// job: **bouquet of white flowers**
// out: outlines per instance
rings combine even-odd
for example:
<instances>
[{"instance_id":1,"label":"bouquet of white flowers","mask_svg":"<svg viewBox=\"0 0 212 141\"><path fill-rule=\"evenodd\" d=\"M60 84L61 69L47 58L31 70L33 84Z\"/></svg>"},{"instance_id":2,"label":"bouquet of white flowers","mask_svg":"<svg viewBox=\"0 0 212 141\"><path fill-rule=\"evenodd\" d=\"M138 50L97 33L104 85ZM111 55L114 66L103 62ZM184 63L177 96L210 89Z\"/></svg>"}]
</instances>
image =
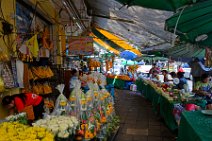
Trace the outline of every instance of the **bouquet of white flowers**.
<instances>
[{"instance_id":1,"label":"bouquet of white flowers","mask_svg":"<svg viewBox=\"0 0 212 141\"><path fill-rule=\"evenodd\" d=\"M25 112L21 113L15 115L11 115L5 118L7 122L8 121L18 121L20 123L25 124L29 123L27 121L27 117Z\"/></svg>"},{"instance_id":2,"label":"bouquet of white flowers","mask_svg":"<svg viewBox=\"0 0 212 141\"><path fill-rule=\"evenodd\" d=\"M39 120L32 124L34 126L43 127L47 129L53 133L56 137L63 138L67 138L72 135L74 135L78 125L79 125L79 122L76 117L72 116L49 116L48 118Z\"/></svg>"}]
</instances>

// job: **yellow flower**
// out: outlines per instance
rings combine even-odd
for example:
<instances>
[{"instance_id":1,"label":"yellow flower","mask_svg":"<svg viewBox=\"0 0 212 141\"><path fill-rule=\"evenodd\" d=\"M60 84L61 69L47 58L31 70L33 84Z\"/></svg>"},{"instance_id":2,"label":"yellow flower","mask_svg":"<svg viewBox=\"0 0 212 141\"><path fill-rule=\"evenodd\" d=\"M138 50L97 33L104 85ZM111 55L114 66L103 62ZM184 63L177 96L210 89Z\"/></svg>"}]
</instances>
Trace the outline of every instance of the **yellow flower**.
<instances>
[{"instance_id":1,"label":"yellow flower","mask_svg":"<svg viewBox=\"0 0 212 141\"><path fill-rule=\"evenodd\" d=\"M38 127L31 127L24 125L21 124L17 122L7 122L0 124L0 137L1 135L0 141L34 141L40 141L40 139L45 139L49 141L53 141L54 140L54 136L49 132L46 129Z\"/></svg>"}]
</instances>

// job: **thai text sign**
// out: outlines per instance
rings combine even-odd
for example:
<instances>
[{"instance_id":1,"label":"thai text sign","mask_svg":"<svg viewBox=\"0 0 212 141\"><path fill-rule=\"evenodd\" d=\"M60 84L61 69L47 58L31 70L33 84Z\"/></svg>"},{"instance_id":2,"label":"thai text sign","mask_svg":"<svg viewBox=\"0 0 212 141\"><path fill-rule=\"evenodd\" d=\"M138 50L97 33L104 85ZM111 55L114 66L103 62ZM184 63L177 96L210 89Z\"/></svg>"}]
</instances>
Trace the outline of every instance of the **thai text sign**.
<instances>
[{"instance_id":1,"label":"thai text sign","mask_svg":"<svg viewBox=\"0 0 212 141\"><path fill-rule=\"evenodd\" d=\"M94 50L93 43L93 38L89 37L72 37L71 39L70 37L69 44L69 55L89 55L93 54Z\"/></svg>"}]
</instances>

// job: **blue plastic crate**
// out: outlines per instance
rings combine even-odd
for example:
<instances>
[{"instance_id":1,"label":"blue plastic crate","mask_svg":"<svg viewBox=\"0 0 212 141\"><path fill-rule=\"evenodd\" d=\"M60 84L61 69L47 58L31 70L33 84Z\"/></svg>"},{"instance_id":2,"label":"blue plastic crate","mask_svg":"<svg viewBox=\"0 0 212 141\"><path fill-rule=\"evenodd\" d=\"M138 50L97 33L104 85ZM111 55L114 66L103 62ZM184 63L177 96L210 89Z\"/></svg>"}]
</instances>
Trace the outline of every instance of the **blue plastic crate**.
<instances>
[{"instance_id":1,"label":"blue plastic crate","mask_svg":"<svg viewBox=\"0 0 212 141\"><path fill-rule=\"evenodd\" d=\"M125 84L125 89L130 90L130 85L135 83L131 82L133 81L126 81Z\"/></svg>"}]
</instances>

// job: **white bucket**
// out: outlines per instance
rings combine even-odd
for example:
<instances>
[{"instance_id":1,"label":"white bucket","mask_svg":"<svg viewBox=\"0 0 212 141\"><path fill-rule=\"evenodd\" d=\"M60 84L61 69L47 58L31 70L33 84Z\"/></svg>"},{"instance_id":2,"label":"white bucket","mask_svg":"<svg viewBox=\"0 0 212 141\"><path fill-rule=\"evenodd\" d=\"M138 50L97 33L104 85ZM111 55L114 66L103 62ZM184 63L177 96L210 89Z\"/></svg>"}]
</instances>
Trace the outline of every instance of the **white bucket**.
<instances>
[{"instance_id":1,"label":"white bucket","mask_svg":"<svg viewBox=\"0 0 212 141\"><path fill-rule=\"evenodd\" d=\"M135 84L131 84L130 86L130 90L133 91L137 91L137 86Z\"/></svg>"}]
</instances>

